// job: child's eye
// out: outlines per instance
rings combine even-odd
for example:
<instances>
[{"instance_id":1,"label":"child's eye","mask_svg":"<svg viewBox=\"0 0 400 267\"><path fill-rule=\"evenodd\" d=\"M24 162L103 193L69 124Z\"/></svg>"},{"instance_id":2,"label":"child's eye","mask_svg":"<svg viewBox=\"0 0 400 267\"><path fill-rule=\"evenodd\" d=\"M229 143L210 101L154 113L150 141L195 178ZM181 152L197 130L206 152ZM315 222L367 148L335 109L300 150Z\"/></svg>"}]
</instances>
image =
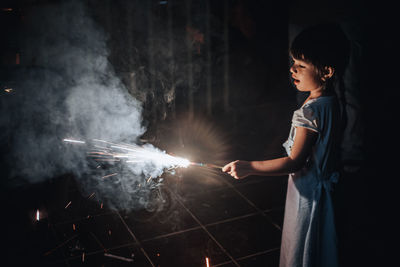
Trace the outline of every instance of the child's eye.
<instances>
[{"instance_id":1,"label":"child's eye","mask_svg":"<svg viewBox=\"0 0 400 267\"><path fill-rule=\"evenodd\" d=\"M305 68L305 66L301 65L298 66L301 68Z\"/></svg>"}]
</instances>

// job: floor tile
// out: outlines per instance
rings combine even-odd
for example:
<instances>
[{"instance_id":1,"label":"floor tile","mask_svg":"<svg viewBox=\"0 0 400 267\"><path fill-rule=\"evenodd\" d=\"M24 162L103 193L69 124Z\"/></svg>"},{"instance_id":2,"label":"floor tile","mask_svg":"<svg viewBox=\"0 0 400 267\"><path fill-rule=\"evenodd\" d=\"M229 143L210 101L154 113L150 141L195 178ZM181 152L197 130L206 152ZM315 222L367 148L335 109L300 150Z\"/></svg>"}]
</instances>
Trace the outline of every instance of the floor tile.
<instances>
[{"instance_id":1,"label":"floor tile","mask_svg":"<svg viewBox=\"0 0 400 267\"><path fill-rule=\"evenodd\" d=\"M188 170L183 170L180 175L170 176L165 178L166 184L171 191L185 198L185 197L217 189L223 188L227 186L221 177L225 175L221 171L217 170L198 167L193 167Z\"/></svg>"},{"instance_id":2,"label":"floor tile","mask_svg":"<svg viewBox=\"0 0 400 267\"><path fill-rule=\"evenodd\" d=\"M270 210L264 213L267 217L271 219L271 221L282 229L283 228L284 212L284 207L283 207L275 209L271 210Z\"/></svg>"},{"instance_id":3,"label":"floor tile","mask_svg":"<svg viewBox=\"0 0 400 267\"><path fill-rule=\"evenodd\" d=\"M27 228L27 226L17 225L7 227L2 236L3 240L8 240L2 246L2 251L4 254L5 258L2 258L2 262L7 262L11 265L16 265L35 264L40 265L49 264L53 262L64 258L62 251L55 251L51 254L46 253L58 244L58 240L55 235L51 225L49 225L47 221L40 221L38 222L32 222L31 227Z\"/></svg>"},{"instance_id":4,"label":"floor tile","mask_svg":"<svg viewBox=\"0 0 400 267\"><path fill-rule=\"evenodd\" d=\"M145 210L133 211L126 214L121 213L122 218L133 233L139 240L146 240L158 236L186 230L192 228L199 227L199 225L179 202L173 197L169 191L165 190L161 191L163 201L163 206L159 206L157 210L153 211L154 210L149 211Z\"/></svg>"},{"instance_id":5,"label":"floor tile","mask_svg":"<svg viewBox=\"0 0 400 267\"><path fill-rule=\"evenodd\" d=\"M271 209L284 206L286 198L287 182L287 177L266 177L265 181L262 181L257 183L253 183L237 186L237 190L253 203L261 210Z\"/></svg>"},{"instance_id":6,"label":"floor tile","mask_svg":"<svg viewBox=\"0 0 400 267\"><path fill-rule=\"evenodd\" d=\"M276 249L276 250L258 255L257 255L243 259L239 259L238 262L239 263L241 267L275 267L279 266L279 249Z\"/></svg>"},{"instance_id":7,"label":"floor tile","mask_svg":"<svg viewBox=\"0 0 400 267\"><path fill-rule=\"evenodd\" d=\"M125 266L148 267L152 266L149 260L145 256L138 245L131 245L113 249L107 250L106 252L102 251L97 253L88 254L82 257L82 255L69 259L68 262L70 266Z\"/></svg>"},{"instance_id":8,"label":"floor tile","mask_svg":"<svg viewBox=\"0 0 400 267\"><path fill-rule=\"evenodd\" d=\"M183 203L203 224L207 224L252 213L256 212L257 210L249 204L235 191L232 188L227 187L217 190L209 191L204 193L188 196L183 199Z\"/></svg>"},{"instance_id":9,"label":"floor tile","mask_svg":"<svg viewBox=\"0 0 400 267\"><path fill-rule=\"evenodd\" d=\"M243 257L248 255L278 247L280 243L281 233L278 229L269 222L266 218L261 215L255 215L233 221L207 226L207 228L220 244L235 258Z\"/></svg>"},{"instance_id":10,"label":"floor tile","mask_svg":"<svg viewBox=\"0 0 400 267\"><path fill-rule=\"evenodd\" d=\"M231 261L229 262L227 262L219 264L214 265L213 263L210 263L210 266L221 267L237 267L237 265Z\"/></svg>"},{"instance_id":11,"label":"floor tile","mask_svg":"<svg viewBox=\"0 0 400 267\"><path fill-rule=\"evenodd\" d=\"M135 242L128 230L121 220L118 214L109 214L91 217L85 219L73 222L59 224L55 225L55 230L59 240L66 242L61 248L64 252L66 257L71 257L79 255L84 252L89 253Z\"/></svg>"},{"instance_id":12,"label":"floor tile","mask_svg":"<svg viewBox=\"0 0 400 267\"><path fill-rule=\"evenodd\" d=\"M144 242L142 244L144 248L156 266L205 266L205 259L207 256L214 265L222 262L226 262L230 260L218 246L203 229L197 229L169 237L152 240Z\"/></svg>"},{"instance_id":13,"label":"floor tile","mask_svg":"<svg viewBox=\"0 0 400 267\"><path fill-rule=\"evenodd\" d=\"M49 219L55 224L60 223L72 221L85 218L88 216L91 216L109 213L111 212L107 207L107 206L98 200L95 192L90 193L83 193L77 190L67 192L63 198L62 197L63 201L58 201L58 206L53 205L53 210L51 211Z\"/></svg>"}]
</instances>

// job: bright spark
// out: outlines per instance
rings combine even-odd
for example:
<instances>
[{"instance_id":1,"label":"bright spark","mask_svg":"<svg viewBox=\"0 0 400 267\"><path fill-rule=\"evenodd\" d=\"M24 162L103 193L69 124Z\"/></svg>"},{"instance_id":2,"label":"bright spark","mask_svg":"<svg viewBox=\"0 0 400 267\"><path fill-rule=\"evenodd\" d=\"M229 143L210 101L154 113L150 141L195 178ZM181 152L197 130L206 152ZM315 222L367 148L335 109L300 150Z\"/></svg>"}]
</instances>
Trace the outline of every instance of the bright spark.
<instances>
[{"instance_id":1,"label":"bright spark","mask_svg":"<svg viewBox=\"0 0 400 267\"><path fill-rule=\"evenodd\" d=\"M93 139L88 144L94 148L86 153L96 161L111 162L120 161L129 164L135 164L152 163L163 168L171 169L181 167L186 168L191 165L191 162L187 159L170 155L150 145L145 144L143 146L127 144L119 144L97 139ZM72 139L62 139L65 142L80 144L86 144L86 142ZM104 179L117 174L106 175L102 177Z\"/></svg>"},{"instance_id":2,"label":"bright spark","mask_svg":"<svg viewBox=\"0 0 400 267\"><path fill-rule=\"evenodd\" d=\"M172 156L164 152L153 149L148 147L135 145L117 144L109 143L105 141L101 140L94 140L101 142L110 144L111 151L108 152L107 155L117 159L124 159L126 163L156 162L156 164L180 167L187 167L190 165L190 161L184 158Z\"/></svg>"},{"instance_id":3,"label":"bright spark","mask_svg":"<svg viewBox=\"0 0 400 267\"><path fill-rule=\"evenodd\" d=\"M36 221L39 221L40 219L40 213L38 209L36 212Z\"/></svg>"},{"instance_id":4,"label":"bright spark","mask_svg":"<svg viewBox=\"0 0 400 267\"><path fill-rule=\"evenodd\" d=\"M77 143L82 144L86 144L84 143L86 142L77 140L69 139L63 139L64 142Z\"/></svg>"}]
</instances>

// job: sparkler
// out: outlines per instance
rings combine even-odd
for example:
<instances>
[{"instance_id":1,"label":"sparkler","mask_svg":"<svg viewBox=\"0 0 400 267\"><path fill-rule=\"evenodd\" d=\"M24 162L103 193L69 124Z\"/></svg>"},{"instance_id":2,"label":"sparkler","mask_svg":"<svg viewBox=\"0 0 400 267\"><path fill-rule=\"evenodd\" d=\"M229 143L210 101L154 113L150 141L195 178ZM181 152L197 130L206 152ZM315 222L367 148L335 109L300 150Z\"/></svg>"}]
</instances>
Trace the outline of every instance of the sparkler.
<instances>
[{"instance_id":1,"label":"sparkler","mask_svg":"<svg viewBox=\"0 0 400 267\"><path fill-rule=\"evenodd\" d=\"M93 139L94 142L102 144L102 146L98 144L94 146L98 149L88 152L89 155L97 161L114 161L123 160L127 163L142 163L150 161L160 165L176 167L182 167L186 168L192 165L193 166L222 169L222 166L208 163L204 163L192 162L185 158L174 156L158 150L153 147L125 144L119 144L97 139ZM64 142L81 144L85 144L87 142L73 139L63 139ZM105 178L116 175L115 173L108 175L102 177Z\"/></svg>"},{"instance_id":2,"label":"sparkler","mask_svg":"<svg viewBox=\"0 0 400 267\"><path fill-rule=\"evenodd\" d=\"M85 144L85 143L86 142L77 140L69 139L63 139L64 142L76 143Z\"/></svg>"},{"instance_id":3,"label":"sparkler","mask_svg":"<svg viewBox=\"0 0 400 267\"><path fill-rule=\"evenodd\" d=\"M171 155L154 147L150 144L138 145L134 144L114 143L98 139L94 139L90 142L66 138L62 140L67 143L80 144L84 144L91 148L87 153L89 157L98 162L107 162L105 163L121 162L129 164L144 164L151 163L160 168L164 168L169 170L177 168L186 168L190 166L205 167L205 168L222 169L222 166L209 163L192 162L188 159ZM102 176L102 179L118 175L118 173L114 173ZM152 179L151 175L147 182L147 183Z\"/></svg>"},{"instance_id":4,"label":"sparkler","mask_svg":"<svg viewBox=\"0 0 400 267\"><path fill-rule=\"evenodd\" d=\"M190 165L201 167L205 167L212 168L222 169L224 167L222 166L217 165L213 164L207 163L202 163L190 162Z\"/></svg>"}]
</instances>

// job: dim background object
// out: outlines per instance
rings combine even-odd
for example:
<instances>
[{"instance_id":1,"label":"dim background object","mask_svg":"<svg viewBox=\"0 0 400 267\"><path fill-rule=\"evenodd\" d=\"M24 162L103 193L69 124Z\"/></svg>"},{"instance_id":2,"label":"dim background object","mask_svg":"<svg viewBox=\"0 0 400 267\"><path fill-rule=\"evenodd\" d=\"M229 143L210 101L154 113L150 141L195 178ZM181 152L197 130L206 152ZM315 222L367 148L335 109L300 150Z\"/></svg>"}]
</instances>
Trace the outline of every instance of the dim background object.
<instances>
[{"instance_id":1,"label":"dim background object","mask_svg":"<svg viewBox=\"0 0 400 267\"><path fill-rule=\"evenodd\" d=\"M395 67L397 23L396 7L384 2L346 1L198 1L192 0L189 8L184 0L159 1L83 0L90 15L104 32L106 38L89 46L91 52L105 41L107 49L99 54L110 63L130 94L143 104L143 125L147 128L146 137L161 147L175 147L179 151L192 150L201 155L196 161L222 164L221 159L227 160L239 158L256 159L281 155L280 145L286 138L292 112L302 99L289 84L287 52L289 41L297 30L314 23L327 20L340 22L354 43L353 69L349 72L349 110L354 116L360 109L366 121L363 126L355 119L346 151L351 153L339 189L339 232L345 266L391 266L389 241L393 210L390 203L396 203L389 192L394 187L384 181L393 177L396 159L390 156L395 149L386 140L397 140L395 125L398 103ZM13 93L0 93L0 108L4 108L16 97L25 96L23 104L14 109L1 112L1 157L2 171L1 188L7 216L6 224L7 256L9 261L56 261L69 256L62 250L55 250L49 259L38 258L39 252L50 251L69 239L63 235L68 231L60 231L53 237L54 228L61 229L65 222L71 232L71 220L84 219L90 226L107 224L110 216L88 216L100 223L90 224L87 213L96 213L99 204L86 199L93 191L76 186L76 177L58 166L52 177L40 182L11 174L16 170L15 160L23 157L10 157L15 150L16 133L32 134L27 128L2 127L10 122L5 114L35 114L25 107L31 105L44 90L43 83L51 77L56 78L53 85L63 84L61 65L30 56L46 48L43 43L30 43L33 53L23 47L29 37L20 30L30 25L29 18L42 8L55 7L64 1L50 0L2 1L0 12L2 41L0 45L0 86L12 87ZM207 226L240 264L254 266L258 263L264 263L277 256L278 243L272 243L270 227L262 218L276 222L282 214L275 199L284 187L278 180L261 182L257 179L236 182L234 194L208 175L202 173L200 180L194 175L168 177L172 191L181 193L182 202L169 202L181 208L183 202L185 207L198 217L214 223ZM184 209L175 208L172 218L178 218L170 228L163 224L158 224L146 232L149 222L142 224L126 223L124 216L117 224L119 229L143 229L132 235L160 234L158 238L123 248L127 254L114 253L127 256L135 250L135 261L149 262L141 250L160 254L161 261L175 254L168 242L193 244L199 264L204 264L204 256L208 254L214 263L228 262L223 253L204 237ZM231 144L229 152L208 161L206 150L211 151L219 143L205 142L207 149L198 149L188 134L176 134L177 138L163 139L175 131L185 132L183 128L175 127L191 108L196 119L203 114L206 121L214 123L229 134L223 138ZM41 203L51 207L52 221L33 228L34 212ZM259 206L269 208L260 219L239 200L242 195ZM200 188L199 181L207 181L207 186L213 185L211 193L194 198L189 188ZM50 118L55 110L40 102L38 115L43 119ZM68 46L54 52L49 59L56 60L74 49ZM251 238L234 248L228 249L233 240L243 241L243 235ZM195 38L187 42L193 32L204 35L204 44ZM33 22L44 22L54 14L49 12ZM65 134L63 127L55 127L51 135ZM159 214L150 213L151 218L159 216L156 222L167 220ZM40 134L50 124L40 121ZM84 98L87 103L99 101L95 96ZM263 230L268 238L255 243ZM37 41L47 34L39 32L32 40ZM202 244L207 244L204 255L198 255ZM234 217L229 209L233 202L237 212ZM76 14L65 10L59 17ZM193 94L193 103L189 109L189 93ZM25 87L20 85L30 79L34 82ZM40 144L47 144L52 139L41 139ZM193 127L194 121L186 121L185 126ZM30 174L42 168L31 168L27 169ZM217 195L220 206L211 201ZM187 31L188 18L191 22L191 32ZM118 245L126 245L122 236ZM67 261L73 265L75 259L69 257ZM65 204L72 200L72 204L65 210ZM365 129L359 140L360 127ZM26 256L21 258L21 245ZM23 74L24 79L19 78L15 73ZM89 238L85 242L98 244ZM222 211L216 214L210 212L218 209ZM86 253L85 264L91 255ZM269 195L264 191L274 188ZM30 120L24 119L25 126Z\"/></svg>"}]
</instances>

